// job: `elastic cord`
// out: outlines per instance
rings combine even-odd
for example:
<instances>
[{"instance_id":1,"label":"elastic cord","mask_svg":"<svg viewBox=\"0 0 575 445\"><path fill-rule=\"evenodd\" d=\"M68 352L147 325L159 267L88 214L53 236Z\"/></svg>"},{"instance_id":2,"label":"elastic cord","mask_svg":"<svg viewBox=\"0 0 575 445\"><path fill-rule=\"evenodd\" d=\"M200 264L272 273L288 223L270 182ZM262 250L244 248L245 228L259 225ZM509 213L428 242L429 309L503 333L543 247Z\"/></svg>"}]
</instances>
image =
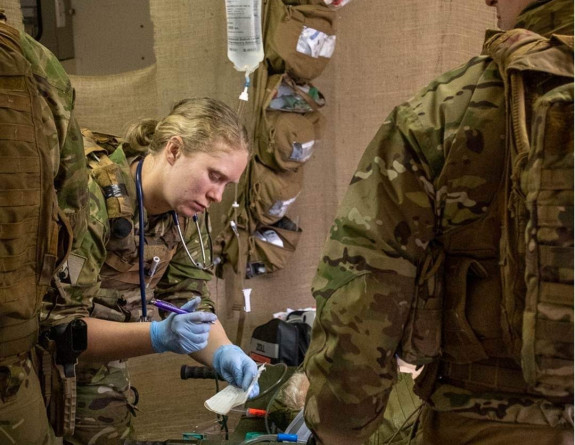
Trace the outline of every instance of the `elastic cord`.
<instances>
[{"instance_id":1,"label":"elastic cord","mask_svg":"<svg viewBox=\"0 0 575 445\"><path fill-rule=\"evenodd\" d=\"M145 282L144 257L144 245L145 241L144 230L144 200L141 179L141 174L143 162L143 159L138 162L136 173L136 187L139 210L139 266L139 280L141 299L142 312L141 319L145 321L147 317L146 289Z\"/></svg>"}]
</instances>

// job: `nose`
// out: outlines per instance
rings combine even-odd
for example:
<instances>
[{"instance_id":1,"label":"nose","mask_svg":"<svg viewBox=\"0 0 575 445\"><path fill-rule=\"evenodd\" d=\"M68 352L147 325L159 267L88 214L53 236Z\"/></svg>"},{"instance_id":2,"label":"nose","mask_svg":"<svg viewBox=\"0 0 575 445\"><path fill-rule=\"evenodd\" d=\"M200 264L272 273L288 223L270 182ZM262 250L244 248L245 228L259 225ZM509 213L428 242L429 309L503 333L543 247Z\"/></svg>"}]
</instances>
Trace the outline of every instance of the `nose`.
<instances>
[{"instance_id":1,"label":"nose","mask_svg":"<svg viewBox=\"0 0 575 445\"><path fill-rule=\"evenodd\" d=\"M494 6L496 4L497 0L485 0L486 5L489 6Z\"/></svg>"},{"instance_id":2,"label":"nose","mask_svg":"<svg viewBox=\"0 0 575 445\"><path fill-rule=\"evenodd\" d=\"M210 201L219 203L222 199L225 185L218 185L210 189L207 195Z\"/></svg>"}]
</instances>

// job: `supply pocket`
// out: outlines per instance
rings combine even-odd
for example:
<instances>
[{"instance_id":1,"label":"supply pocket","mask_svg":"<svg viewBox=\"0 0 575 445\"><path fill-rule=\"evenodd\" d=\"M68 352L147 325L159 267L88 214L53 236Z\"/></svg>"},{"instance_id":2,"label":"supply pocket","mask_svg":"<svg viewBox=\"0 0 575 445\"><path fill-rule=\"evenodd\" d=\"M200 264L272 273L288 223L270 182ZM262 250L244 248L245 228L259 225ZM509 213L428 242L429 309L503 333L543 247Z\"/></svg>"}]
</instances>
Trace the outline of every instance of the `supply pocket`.
<instances>
[{"instance_id":1,"label":"supply pocket","mask_svg":"<svg viewBox=\"0 0 575 445\"><path fill-rule=\"evenodd\" d=\"M296 84L292 78L286 74L277 74L269 77L266 85L266 89L262 109L267 110L274 110L287 112L302 113L302 114L318 110L325 105L325 99L319 90L311 84Z\"/></svg>"},{"instance_id":2,"label":"supply pocket","mask_svg":"<svg viewBox=\"0 0 575 445\"><path fill-rule=\"evenodd\" d=\"M447 278L444 307L443 338L444 355L451 360L459 364L466 364L493 357L501 357L508 354L502 337L501 322L501 315L502 295L499 264L497 258L478 259L462 256L453 256L446 259L445 273Z\"/></svg>"},{"instance_id":3,"label":"supply pocket","mask_svg":"<svg viewBox=\"0 0 575 445\"><path fill-rule=\"evenodd\" d=\"M322 133L325 120L319 112L315 111L303 114L274 111L264 111L264 121L260 128L260 134L258 140L258 158L268 167L281 171L296 169L308 160L312 155L317 146Z\"/></svg>"},{"instance_id":4,"label":"supply pocket","mask_svg":"<svg viewBox=\"0 0 575 445\"><path fill-rule=\"evenodd\" d=\"M299 82L307 82L317 77L322 73L334 52L336 39L335 32L336 12L326 7L319 5L310 5L292 6L286 5L281 1L272 1L270 4L268 34L265 39L265 51L270 73L281 73L286 72Z\"/></svg>"},{"instance_id":5,"label":"supply pocket","mask_svg":"<svg viewBox=\"0 0 575 445\"><path fill-rule=\"evenodd\" d=\"M429 252L418 272L418 279L416 285L415 293L409 319L406 325L401 343L401 358L408 363L416 365L424 365L429 363L440 354L442 336L443 270L444 252Z\"/></svg>"},{"instance_id":6,"label":"supply pocket","mask_svg":"<svg viewBox=\"0 0 575 445\"><path fill-rule=\"evenodd\" d=\"M284 268L288 259L295 250L297 246L302 230L292 221L288 217L284 217L273 225L263 225L259 227L249 239L249 254L246 271L246 278L250 278L267 273L271 273Z\"/></svg>"},{"instance_id":7,"label":"supply pocket","mask_svg":"<svg viewBox=\"0 0 575 445\"><path fill-rule=\"evenodd\" d=\"M266 225L272 225L277 222L285 216L290 205L295 201L301 190L303 181L303 169L291 170L283 172L275 172L257 161L252 164L251 173L251 186L249 192L249 210L253 218L260 223Z\"/></svg>"}]
</instances>

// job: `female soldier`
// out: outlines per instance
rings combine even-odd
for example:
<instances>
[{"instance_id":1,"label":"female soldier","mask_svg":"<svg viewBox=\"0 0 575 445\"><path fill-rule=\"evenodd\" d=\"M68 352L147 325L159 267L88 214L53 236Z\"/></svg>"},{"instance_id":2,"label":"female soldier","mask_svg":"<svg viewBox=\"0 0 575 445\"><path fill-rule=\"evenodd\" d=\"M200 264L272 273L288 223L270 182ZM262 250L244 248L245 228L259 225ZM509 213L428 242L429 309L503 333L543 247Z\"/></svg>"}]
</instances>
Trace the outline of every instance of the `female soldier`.
<instances>
[{"instance_id":1,"label":"female soldier","mask_svg":"<svg viewBox=\"0 0 575 445\"><path fill-rule=\"evenodd\" d=\"M170 114L161 121L143 120L129 130L125 142L119 145L116 139L87 133L85 143L91 174L91 214L88 233L70 257L67 269L57 284L59 294L68 304L57 306L48 318L55 321L78 307L88 307L91 316L84 318L88 328L87 349L81 354L78 368L76 428L74 437L65 437L67 442L77 444L121 443L132 433L131 416L133 408L125 394L130 390L125 358L167 351L189 354L198 361L213 368L231 384L247 389L257 372L256 364L238 347L231 343L213 311L215 305L207 298L206 281L211 278L204 242L208 221L198 217L214 202L220 202L226 184L239 180L249 158L247 134L235 113L227 105L215 100L203 98L183 100L175 105ZM180 303L192 298L182 307L188 314L172 314L162 321L123 323L118 321L147 321L158 316L146 305L153 297ZM250 396L255 396L260 389L255 386ZM47 304L45 310L54 309Z\"/></svg>"}]
</instances>

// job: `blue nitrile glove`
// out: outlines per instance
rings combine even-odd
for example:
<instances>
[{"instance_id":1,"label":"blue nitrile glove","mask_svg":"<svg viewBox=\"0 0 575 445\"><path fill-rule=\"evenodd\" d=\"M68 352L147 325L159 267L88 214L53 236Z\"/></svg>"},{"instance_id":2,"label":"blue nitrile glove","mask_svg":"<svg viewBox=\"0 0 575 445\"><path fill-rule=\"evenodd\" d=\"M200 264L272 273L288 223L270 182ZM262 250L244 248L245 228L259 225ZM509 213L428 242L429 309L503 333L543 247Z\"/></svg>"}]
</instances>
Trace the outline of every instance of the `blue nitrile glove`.
<instances>
[{"instance_id":1,"label":"blue nitrile glove","mask_svg":"<svg viewBox=\"0 0 575 445\"><path fill-rule=\"evenodd\" d=\"M217 319L216 315L210 312L194 311L201 300L199 296L181 306L190 314L178 314L172 313L164 320L159 322L152 321L150 331L152 346L155 352L164 352L169 351L177 353L188 354L204 349L207 345L211 323Z\"/></svg>"},{"instance_id":2,"label":"blue nitrile glove","mask_svg":"<svg viewBox=\"0 0 575 445\"><path fill-rule=\"evenodd\" d=\"M243 352L241 348L235 345L228 344L220 346L214 354L213 361L213 367L219 375L225 379L229 383L235 386L240 387L245 391L249 386L258 372L257 366L255 362ZM250 392L248 398L255 398L259 393L259 385L257 382Z\"/></svg>"}]
</instances>

